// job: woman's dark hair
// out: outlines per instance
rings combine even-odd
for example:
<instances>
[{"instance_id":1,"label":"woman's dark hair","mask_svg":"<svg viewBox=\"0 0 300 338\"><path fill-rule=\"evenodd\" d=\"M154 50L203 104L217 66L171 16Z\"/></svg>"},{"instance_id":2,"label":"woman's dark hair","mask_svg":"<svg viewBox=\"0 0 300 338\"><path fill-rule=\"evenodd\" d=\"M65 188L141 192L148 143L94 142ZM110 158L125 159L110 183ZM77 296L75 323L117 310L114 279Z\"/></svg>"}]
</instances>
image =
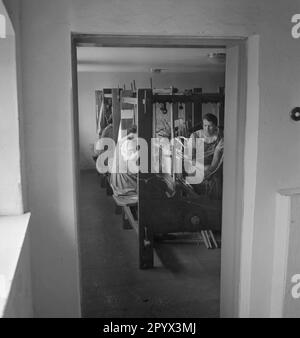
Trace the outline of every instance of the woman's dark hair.
<instances>
[{"instance_id":1,"label":"woman's dark hair","mask_svg":"<svg viewBox=\"0 0 300 338\"><path fill-rule=\"evenodd\" d=\"M218 118L214 115L210 113L208 113L203 116L203 120L205 120L209 122L211 122L216 126L218 126Z\"/></svg>"}]
</instances>

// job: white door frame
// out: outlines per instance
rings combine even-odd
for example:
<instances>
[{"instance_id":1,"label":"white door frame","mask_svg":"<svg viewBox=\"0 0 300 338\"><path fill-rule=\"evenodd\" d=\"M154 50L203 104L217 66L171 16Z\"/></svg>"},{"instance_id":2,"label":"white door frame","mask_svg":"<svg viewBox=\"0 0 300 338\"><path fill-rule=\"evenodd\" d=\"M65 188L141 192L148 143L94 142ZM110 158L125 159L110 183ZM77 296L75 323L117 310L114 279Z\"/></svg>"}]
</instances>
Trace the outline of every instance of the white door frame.
<instances>
[{"instance_id":1,"label":"white door frame","mask_svg":"<svg viewBox=\"0 0 300 338\"><path fill-rule=\"evenodd\" d=\"M251 168L256 169L257 148L257 139L250 143L247 137L253 127L258 127L258 106L255 111L254 118L250 118L248 123L248 116L254 112L249 102L249 96L253 91L257 79L252 77L252 82L248 80L249 76L249 71L253 72L252 68L248 70L249 57L254 58L258 56L258 42L248 39L239 37L223 38L208 38L189 36L120 35L104 35L72 34L72 68L73 90L73 118L72 122L74 133L73 142L74 158L73 163L74 175L76 179L75 186L75 201L77 217L77 234L79 218L79 137L78 114L77 46L122 47L149 47L198 48L227 48L225 102L225 121L224 138L225 142L224 171L223 200L222 231L222 244L220 312L221 317L249 317L252 247L252 239L254 215L253 211L254 207L255 189L248 189L251 185L252 180L256 181L256 171L250 170L244 165L251 163ZM258 92L251 98L258 101ZM254 62L254 68L259 65Z\"/></svg>"}]
</instances>

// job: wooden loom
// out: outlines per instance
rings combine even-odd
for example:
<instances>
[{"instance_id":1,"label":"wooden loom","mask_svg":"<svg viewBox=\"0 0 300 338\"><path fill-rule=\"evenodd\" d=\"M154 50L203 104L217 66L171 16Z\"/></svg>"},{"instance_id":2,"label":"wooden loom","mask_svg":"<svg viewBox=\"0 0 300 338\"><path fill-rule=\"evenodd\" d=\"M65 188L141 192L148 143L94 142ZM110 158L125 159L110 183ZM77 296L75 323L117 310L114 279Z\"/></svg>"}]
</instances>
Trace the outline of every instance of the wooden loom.
<instances>
[{"instance_id":1,"label":"wooden loom","mask_svg":"<svg viewBox=\"0 0 300 338\"><path fill-rule=\"evenodd\" d=\"M153 268L153 246L155 234L165 234L183 232L200 232L207 247L218 247L211 230L221 230L221 217L222 203L218 200L212 200L206 196L200 196L188 189L183 185L179 185L174 196L170 198L166 196L164 189L157 180L157 174L149 173L138 173L138 193L136 197L117 196L113 196L117 206L122 208L124 229L133 228L137 231L139 243L139 265L141 269ZM151 140L153 133L153 104L158 103L170 103L172 107L171 126L174 130L174 122L176 118L176 111L175 106L179 103L193 104L198 106L208 102L220 103L220 122L224 121L224 92L209 94L205 94L200 92L187 94L156 94L150 89L138 89L136 97L133 93L129 96L119 94L120 110L113 110L113 114L117 114L124 105L131 106L136 105L138 114L138 137L146 140L150 151ZM151 164L151 153L149 150L148 155L148 163ZM116 116L115 121L119 121L120 126L120 118Z\"/></svg>"}]
</instances>

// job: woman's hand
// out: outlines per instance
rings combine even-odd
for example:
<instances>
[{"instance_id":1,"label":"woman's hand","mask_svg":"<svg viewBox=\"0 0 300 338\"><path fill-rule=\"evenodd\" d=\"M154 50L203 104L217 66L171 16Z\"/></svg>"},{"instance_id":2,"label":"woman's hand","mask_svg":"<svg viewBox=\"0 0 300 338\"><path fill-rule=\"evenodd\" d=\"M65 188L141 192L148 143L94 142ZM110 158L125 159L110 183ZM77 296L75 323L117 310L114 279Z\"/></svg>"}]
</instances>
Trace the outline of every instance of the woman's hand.
<instances>
[{"instance_id":1,"label":"woman's hand","mask_svg":"<svg viewBox=\"0 0 300 338\"><path fill-rule=\"evenodd\" d=\"M171 129L170 124L165 120L167 119L162 119L163 128L157 131L156 131L158 135L158 136L163 137L170 138L171 136Z\"/></svg>"}]
</instances>

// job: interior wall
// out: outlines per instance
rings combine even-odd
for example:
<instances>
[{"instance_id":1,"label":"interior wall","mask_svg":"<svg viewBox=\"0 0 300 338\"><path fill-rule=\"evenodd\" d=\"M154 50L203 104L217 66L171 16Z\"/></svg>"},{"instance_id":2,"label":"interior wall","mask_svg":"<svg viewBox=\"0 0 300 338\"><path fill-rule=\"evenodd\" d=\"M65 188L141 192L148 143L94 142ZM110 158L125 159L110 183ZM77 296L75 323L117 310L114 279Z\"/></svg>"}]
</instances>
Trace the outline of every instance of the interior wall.
<instances>
[{"instance_id":1,"label":"interior wall","mask_svg":"<svg viewBox=\"0 0 300 338\"><path fill-rule=\"evenodd\" d=\"M300 41L291 38L291 16L299 11L299 1L280 1L266 7L262 13L265 23L261 22L260 27L259 83L260 93L258 149L256 191L254 226L250 313L253 316L264 316L270 314L270 303L272 275L273 251L269 249L274 247L275 210L276 192L284 188L294 188L300 186L300 135L300 124L292 121L289 115L291 109L300 105L299 98L300 79L299 74L295 70L300 68L300 59L295 56L300 54ZM274 25L267 26L273 21ZM273 20L276 16L276 24Z\"/></svg>"},{"instance_id":2,"label":"interior wall","mask_svg":"<svg viewBox=\"0 0 300 338\"><path fill-rule=\"evenodd\" d=\"M224 87L225 79L224 73L219 72L185 73L166 73L160 74L138 73L122 72L124 73L84 72L78 72L79 94L79 126L80 148L80 169L95 169L95 163L92 157L94 143L97 139L95 115L95 90L101 90L104 88L116 88L121 87L125 84L126 88L130 88L130 84L135 80L137 88L150 88L150 78L152 77L154 88L168 88L172 86L180 90L198 88L203 88L203 92L218 92L220 87Z\"/></svg>"},{"instance_id":3,"label":"interior wall","mask_svg":"<svg viewBox=\"0 0 300 338\"><path fill-rule=\"evenodd\" d=\"M299 125L290 121L288 114L292 107L299 105L299 93L300 79L297 71L300 67L299 51L300 43L291 37L291 16L299 11L299 0L262 1L258 0L205 0L201 1L191 0L182 1L172 0L149 1L143 0L113 1L84 0L22 0L22 56L25 144L28 202L32 215L32 248L35 303L37 313L41 316L80 316L79 301L78 248L76 240L76 224L74 194L74 173L72 165L71 84L71 60L70 31L85 33L182 35L214 37L247 37L254 34L260 35L259 74L260 96L258 145L257 191L254 206L255 211L250 306L250 316L268 316L270 309L272 250L274 234L275 192L280 188L300 186L300 159L297 151L300 147Z\"/></svg>"},{"instance_id":4,"label":"interior wall","mask_svg":"<svg viewBox=\"0 0 300 338\"><path fill-rule=\"evenodd\" d=\"M21 1L22 61L24 128L24 149L26 166L28 206L31 213L31 235L32 287L34 302L34 312L37 317L80 317L79 265L78 254L73 167L72 162L73 158L72 141L71 50L70 25L69 12L71 8L69 1L26 1Z\"/></svg>"}]
</instances>

